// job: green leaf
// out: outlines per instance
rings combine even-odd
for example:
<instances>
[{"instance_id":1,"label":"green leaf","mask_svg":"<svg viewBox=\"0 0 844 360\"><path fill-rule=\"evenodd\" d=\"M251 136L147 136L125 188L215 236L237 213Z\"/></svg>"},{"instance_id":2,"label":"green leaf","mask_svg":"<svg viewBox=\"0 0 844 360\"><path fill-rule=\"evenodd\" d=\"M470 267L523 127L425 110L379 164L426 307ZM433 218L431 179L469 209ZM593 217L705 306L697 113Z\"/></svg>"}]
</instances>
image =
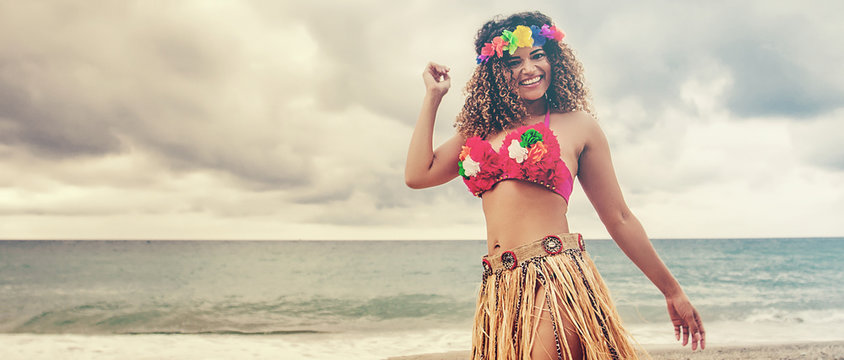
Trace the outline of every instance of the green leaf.
<instances>
[{"instance_id":1,"label":"green leaf","mask_svg":"<svg viewBox=\"0 0 844 360\"><path fill-rule=\"evenodd\" d=\"M463 167L463 161L458 161L458 163L459 169L458 174L464 178L468 179L469 177L465 175L465 171Z\"/></svg>"},{"instance_id":2,"label":"green leaf","mask_svg":"<svg viewBox=\"0 0 844 360\"><path fill-rule=\"evenodd\" d=\"M530 129L526 131L521 135L520 146L527 149L532 145L538 142L543 140L542 134L538 131L534 129Z\"/></svg>"}]
</instances>

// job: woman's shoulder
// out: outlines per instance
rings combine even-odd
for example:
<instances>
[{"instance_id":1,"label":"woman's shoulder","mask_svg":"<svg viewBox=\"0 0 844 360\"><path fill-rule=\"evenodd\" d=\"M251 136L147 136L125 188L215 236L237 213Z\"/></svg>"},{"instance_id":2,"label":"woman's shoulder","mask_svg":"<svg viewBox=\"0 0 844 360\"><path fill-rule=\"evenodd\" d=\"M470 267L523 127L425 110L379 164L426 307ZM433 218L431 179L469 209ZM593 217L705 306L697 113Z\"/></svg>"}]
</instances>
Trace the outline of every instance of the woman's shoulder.
<instances>
[{"instance_id":1,"label":"woman's shoulder","mask_svg":"<svg viewBox=\"0 0 844 360\"><path fill-rule=\"evenodd\" d=\"M593 115L585 111L578 111L552 112L550 116L552 121L583 122L597 122Z\"/></svg>"},{"instance_id":2,"label":"woman's shoulder","mask_svg":"<svg viewBox=\"0 0 844 360\"><path fill-rule=\"evenodd\" d=\"M553 128L564 128L570 130L575 130L590 132L599 129L598 121L593 115L585 111L572 111L568 112L557 112L551 113L550 120L550 126Z\"/></svg>"}]
</instances>

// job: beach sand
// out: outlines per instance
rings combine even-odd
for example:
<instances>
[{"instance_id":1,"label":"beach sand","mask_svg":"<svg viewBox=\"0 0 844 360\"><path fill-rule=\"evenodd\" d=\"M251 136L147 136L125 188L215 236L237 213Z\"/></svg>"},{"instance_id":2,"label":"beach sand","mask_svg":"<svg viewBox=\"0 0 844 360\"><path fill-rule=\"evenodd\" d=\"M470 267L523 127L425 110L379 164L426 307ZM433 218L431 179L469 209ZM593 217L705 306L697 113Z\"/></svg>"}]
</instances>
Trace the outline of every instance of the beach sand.
<instances>
[{"instance_id":1,"label":"beach sand","mask_svg":"<svg viewBox=\"0 0 844 360\"><path fill-rule=\"evenodd\" d=\"M396 337L351 337L346 335L296 336L242 336L220 335L62 335L0 334L0 360L45 360L60 359L83 360L102 360L121 359L125 360L194 359L250 359L255 360L276 359L343 360L465 360L469 358L468 351L393 357L391 355L420 353L429 349L433 352L444 351L422 345L411 350L403 339L416 344L422 344L421 339L410 338L405 334L400 334ZM705 351L692 352L677 345L646 346L653 359L701 360L706 359L829 359L844 360L844 341L791 344L709 346Z\"/></svg>"},{"instance_id":2,"label":"beach sand","mask_svg":"<svg viewBox=\"0 0 844 360\"><path fill-rule=\"evenodd\" d=\"M767 359L789 360L794 359L810 359L814 360L823 359L844 360L844 341L824 342L795 344L745 345L709 346L706 350L691 352L688 347L684 348L663 346L646 346L653 360L705 360L728 359L746 359L750 360ZM388 360L464 360L469 358L469 351L419 355L389 358Z\"/></svg>"},{"instance_id":3,"label":"beach sand","mask_svg":"<svg viewBox=\"0 0 844 360\"><path fill-rule=\"evenodd\" d=\"M465 337L446 331L433 331L429 334L424 332L362 333L297 334L285 335L246 335L185 334L95 335L65 334L0 334L0 360L114 360L158 360L165 359L194 360L275 360L279 359L336 360L382 360L394 355L406 355L427 352L441 352L463 348L464 342L460 340L460 346L442 346L450 339Z\"/></svg>"}]
</instances>

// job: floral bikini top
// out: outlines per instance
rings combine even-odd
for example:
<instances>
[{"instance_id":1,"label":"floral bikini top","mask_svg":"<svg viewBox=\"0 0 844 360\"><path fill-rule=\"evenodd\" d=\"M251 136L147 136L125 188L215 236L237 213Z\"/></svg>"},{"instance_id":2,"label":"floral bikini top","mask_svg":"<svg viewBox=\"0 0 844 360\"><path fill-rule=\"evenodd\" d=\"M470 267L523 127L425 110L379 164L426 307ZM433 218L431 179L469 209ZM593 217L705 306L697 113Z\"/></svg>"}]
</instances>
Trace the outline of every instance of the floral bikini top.
<instances>
[{"instance_id":1,"label":"floral bikini top","mask_svg":"<svg viewBox=\"0 0 844 360\"><path fill-rule=\"evenodd\" d=\"M485 192L491 189L500 181L513 179L531 182L541 185L560 195L568 202L573 186L572 176L564 161L560 157L560 148L556 137L549 127L550 119L550 109L545 118L544 125L540 123L520 127L506 136L499 150L495 152L489 142L477 136L467 139L458 158L459 173L462 177L470 192L479 197Z\"/></svg>"}]
</instances>

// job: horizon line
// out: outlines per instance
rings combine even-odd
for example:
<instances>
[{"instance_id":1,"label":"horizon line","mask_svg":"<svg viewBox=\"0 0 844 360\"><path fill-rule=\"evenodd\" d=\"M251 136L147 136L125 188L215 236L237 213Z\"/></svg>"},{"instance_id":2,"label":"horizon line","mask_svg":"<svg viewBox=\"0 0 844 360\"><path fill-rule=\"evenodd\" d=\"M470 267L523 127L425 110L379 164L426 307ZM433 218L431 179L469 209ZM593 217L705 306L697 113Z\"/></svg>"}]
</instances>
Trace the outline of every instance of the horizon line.
<instances>
[{"instance_id":1,"label":"horizon line","mask_svg":"<svg viewBox=\"0 0 844 360\"><path fill-rule=\"evenodd\" d=\"M316 242L345 241L456 241L487 241L484 239L315 239L299 238L277 239L229 239L175 238L158 238L154 239L132 238L33 238L0 238L0 241L150 241L231 241L247 241L256 242L265 241L269 242L273 241L284 242L301 242L312 241ZM710 238L702 237L662 237L648 238L651 240L669 241L674 240L790 240L813 239L844 239L844 236L807 236L803 237L793 236L787 236L783 237L714 237ZM584 240L593 241L611 241L611 238L588 238L584 237Z\"/></svg>"}]
</instances>

